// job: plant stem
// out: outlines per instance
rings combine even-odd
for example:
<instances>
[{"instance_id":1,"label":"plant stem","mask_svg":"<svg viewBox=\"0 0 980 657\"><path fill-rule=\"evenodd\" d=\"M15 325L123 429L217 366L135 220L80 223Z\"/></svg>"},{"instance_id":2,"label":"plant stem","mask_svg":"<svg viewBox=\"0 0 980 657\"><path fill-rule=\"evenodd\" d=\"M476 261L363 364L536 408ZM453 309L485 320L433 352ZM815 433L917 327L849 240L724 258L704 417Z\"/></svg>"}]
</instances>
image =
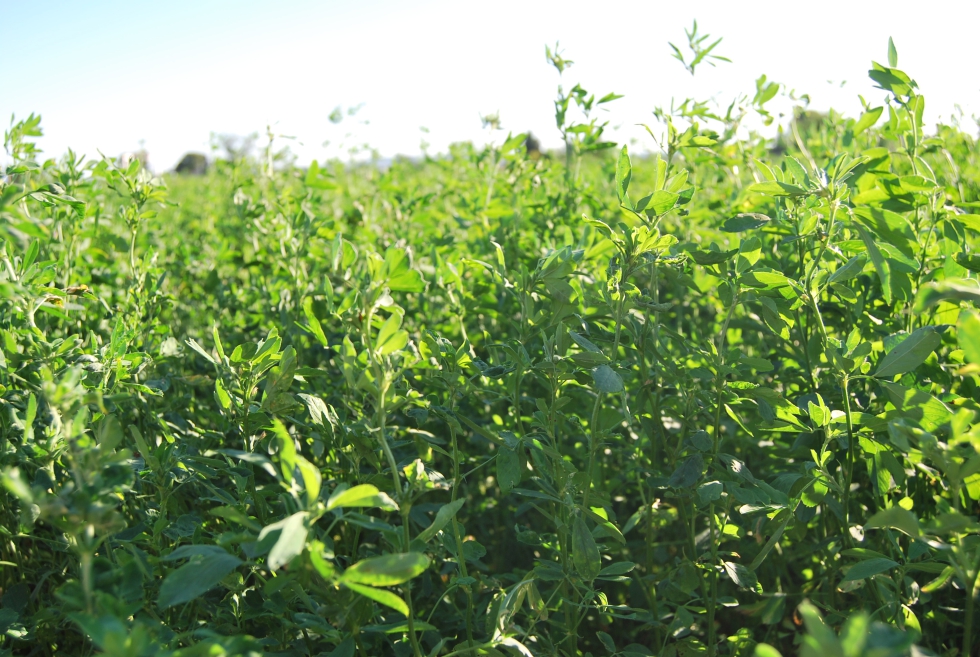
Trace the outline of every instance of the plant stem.
<instances>
[{"instance_id":1,"label":"plant stem","mask_svg":"<svg viewBox=\"0 0 980 657\"><path fill-rule=\"evenodd\" d=\"M717 602L717 586L718 574L716 569L717 557L717 542L715 530L714 503L709 504L708 515L711 550L711 558L710 585L709 598L707 606L707 612L708 618L707 622L708 636L708 656L712 657L715 655L717 639L715 625L715 617Z\"/></svg>"},{"instance_id":2,"label":"plant stem","mask_svg":"<svg viewBox=\"0 0 980 657\"><path fill-rule=\"evenodd\" d=\"M600 410L603 393L597 392L590 421L590 446L588 467L586 473L587 480L583 496L583 509L587 509L592 485L592 480L595 461L595 455L598 448L599 438L597 428L599 410Z\"/></svg>"},{"instance_id":3,"label":"plant stem","mask_svg":"<svg viewBox=\"0 0 980 657\"><path fill-rule=\"evenodd\" d=\"M725 379L723 372L725 365L725 351L727 331L739 298L740 290L737 284L734 290L731 304L728 310L719 335L717 347L719 360L718 371L716 382L716 406L715 410L712 458L716 457L720 448L721 412Z\"/></svg>"},{"instance_id":4,"label":"plant stem","mask_svg":"<svg viewBox=\"0 0 980 657\"><path fill-rule=\"evenodd\" d=\"M453 485L451 495L451 503L456 501L461 482L460 462L457 435L454 425L450 424L450 432L453 452L454 472ZM468 574L459 524L455 514L451 520L457 552L457 562L461 577L467 578ZM467 598L466 626L467 644L471 652L474 650L473 632L472 628L474 607L472 590L469 584L462 587ZM454 409L455 395L455 388L450 390L450 411Z\"/></svg>"},{"instance_id":5,"label":"plant stem","mask_svg":"<svg viewBox=\"0 0 980 657\"><path fill-rule=\"evenodd\" d=\"M972 648L973 626L975 611L976 585L977 575L975 568L972 580L966 588L966 596L964 630L962 649L961 654L965 657L970 657L972 654Z\"/></svg>"},{"instance_id":6,"label":"plant stem","mask_svg":"<svg viewBox=\"0 0 980 657\"><path fill-rule=\"evenodd\" d=\"M848 387L848 377L844 374L841 378L841 382L846 418L845 416L848 438L848 464L845 483L843 504L846 528L849 538L850 519L849 504L851 483L852 485L856 457L855 440L852 425L850 398Z\"/></svg>"},{"instance_id":7,"label":"plant stem","mask_svg":"<svg viewBox=\"0 0 980 657\"><path fill-rule=\"evenodd\" d=\"M408 625L408 632L413 650L414 657L422 657L422 652L418 640L415 628L415 620L411 590L411 581L405 583L405 599L408 609L407 621ZM402 515L403 535L404 551L408 553L410 542L410 533L409 518L410 506L406 501L402 505Z\"/></svg>"}]
</instances>

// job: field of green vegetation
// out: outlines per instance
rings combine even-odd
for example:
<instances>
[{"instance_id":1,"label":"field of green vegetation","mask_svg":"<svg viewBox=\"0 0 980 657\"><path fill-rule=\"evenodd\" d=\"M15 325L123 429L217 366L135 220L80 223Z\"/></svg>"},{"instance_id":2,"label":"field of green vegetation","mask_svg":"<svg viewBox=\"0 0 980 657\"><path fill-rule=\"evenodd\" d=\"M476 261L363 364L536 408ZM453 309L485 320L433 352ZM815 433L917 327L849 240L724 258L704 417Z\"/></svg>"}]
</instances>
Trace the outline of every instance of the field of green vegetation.
<instances>
[{"instance_id":1,"label":"field of green vegetation","mask_svg":"<svg viewBox=\"0 0 980 657\"><path fill-rule=\"evenodd\" d=\"M610 141L602 109L619 96L583 90L557 49L547 51L560 83L554 110L567 149L559 153L528 152L524 135L502 136L485 148L460 143L446 154L380 166L333 161L296 166L274 141L256 155L216 160L205 176L150 175L138 163L41 158L39 117L14 120L4 137L8 160L0 191L0 656L108 655L115 657L258 655L341 657L407 656L819 656L978 655L976 598L980 568L980 253L980 153L975 136L957 126L923 127L924 100L890 45L862 88L872 102L856 117L798 111L773 140L749 128L778 119L765 108L782 88L769 80L723 109L691 99L654 112L649 129L663 150L641 157ZM692 73L714 55L697 36L679 56Z\"/></svg>"}]
</instances>

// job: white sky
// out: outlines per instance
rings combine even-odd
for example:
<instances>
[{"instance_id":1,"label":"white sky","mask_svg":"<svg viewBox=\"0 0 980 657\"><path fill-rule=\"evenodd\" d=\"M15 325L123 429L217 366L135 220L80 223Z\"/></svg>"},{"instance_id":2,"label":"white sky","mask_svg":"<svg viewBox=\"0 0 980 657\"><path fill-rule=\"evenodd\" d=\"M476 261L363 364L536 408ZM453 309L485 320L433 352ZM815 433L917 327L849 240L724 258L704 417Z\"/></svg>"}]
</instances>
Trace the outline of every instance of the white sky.
<instances>
[{"instance_id":1,"label":"white sky","mask_svg":"<svg viewBox=\"0 0 980 657\"><path fill-rule=\"evenodd\" d=\"M980 2L828 0L824 2L605 2L502 0L497 2L352 0L343 2L224 0L109 1L0 0L0 121L40 112L45 135L40 144L48 156L61 155L68 146L85 153L115 155L145 145L154 170L170 168L189 150L207 151L210 133L264 133L266 125L299 139L292 147L302 161L338 154L340 144L368 143L383 155L417 154L423 137L437 153L455 141L486 139L479 115L500 112L505 131L531 131L548 146L558 145L553 106L558 76L544 58L544 45L557 42L575 65L566 72L566 89L576 82L599 95L614 91L626 97L609 105L614 139L653 148L653 142L636 124L653 122L652 109L686 97L713 98L725 106L739 93L753 94L760 73L811 97L814 109L833 107L853 114L859 111L858 93L878 102L884 97L865 75L872 59L886 64L887 37L894 37L901 67L917 80L927 101L927 121L948 120L958 103L966 114L963 124L976 131L971 115L980 112L980 70L975 48ZM724 39L716 51L734 63L700 67L693 79L672 56L668 43L685 44L684 29L696 18L702 31ZM364 105L357 115L334 126L328 119L333 108Z\"/></svg>"}]
</instances>

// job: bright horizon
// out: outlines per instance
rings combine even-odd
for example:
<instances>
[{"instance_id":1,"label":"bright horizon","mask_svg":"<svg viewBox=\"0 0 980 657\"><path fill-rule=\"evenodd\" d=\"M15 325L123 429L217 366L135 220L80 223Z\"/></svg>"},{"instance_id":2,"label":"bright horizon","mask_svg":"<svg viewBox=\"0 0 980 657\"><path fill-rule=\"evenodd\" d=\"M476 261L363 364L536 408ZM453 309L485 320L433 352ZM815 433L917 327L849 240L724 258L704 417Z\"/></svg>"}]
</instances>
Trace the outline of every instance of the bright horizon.
<instances>
[{"instance_id":1,"label":"bright horizon","mask_svg":"<svg viewBox=\"0 0 980 657\"><path fill-rule=\"evenodd\" d=\"M901 67L920 84L928 123L947 122L962 109L964 129L976 133L974 114L980 113L980 87L971 47L980 5L963 2L932 2L928 14L913 13L913 3L836 2L818 12L788 10L785 2L699 3L696 9L650 3L518 2L508 0L491 5L425 0L409 4L383 0L349 3L296 0L271 3L240 1L141 3L100 0L87 3L0 0L0 52L9 63L0 92L0 113L5 129L12 113L20 119L39 112L45 134L39 143L46 157L60 157L68 147L93 157L146 149L154 171L170 170L187 151L209 152L210 134L259 135L262 144L268 123L279 134L297 136L289 145L301 163L346 155L349 146L367 143L383 157L419 154L423 139L431 152L444 152L452 142L487 140L480 116L499 113L505 134L530 131L549 149L560 145L553 106L559 75L545 60L544 47L559 42L564 55L576 63L563 76L566 90L577 82L598 96L614 91L625 97L609 105L610 139L652 150L657 145L637 123L655 124L652 109L684 98L711 99L724 108L739 94L753 95L760 74L810 98L812 110L834 108L852 116L861 111L858 95L877 105L886 97L866 76L872 60L886 63L887 39L894 37ZM702 63L693 79L672 56L667 42L686 45L685 31L696 18L701 32L724 40L715 52L733 60L714 67ZM361 108L335 125L329 118L334 109ZM793 103L778 98L770 108L786 113Z\"/></svg>"}]
</instances>

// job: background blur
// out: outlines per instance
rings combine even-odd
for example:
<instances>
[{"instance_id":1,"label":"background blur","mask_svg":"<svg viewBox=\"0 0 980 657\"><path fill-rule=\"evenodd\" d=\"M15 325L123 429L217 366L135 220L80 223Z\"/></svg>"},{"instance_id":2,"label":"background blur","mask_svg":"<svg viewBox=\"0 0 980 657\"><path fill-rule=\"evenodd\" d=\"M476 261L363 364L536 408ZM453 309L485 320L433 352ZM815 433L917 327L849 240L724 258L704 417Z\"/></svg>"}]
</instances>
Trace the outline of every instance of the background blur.
<instances>
[{"instance_id":1,"label":"background blur","mask_svg":"<svg viewBox=\"0 0 980 657\"><path fill-rule=\"evenodd\" d=\"M499 113L504 133L531 131L547 148L560 145L552 107L559 75L545 60L544 46L559 41L562 52L576 64L564 74L566 89L578 82L599 96L612 91L626 96L608 106L614 139L647 149L656 145L637 123L653 123L652 109L689 96L727 106L739 93L753 95L760 74L809 96L811 109L835 108L855 115L861 108L858 93L875 102L885 96L866 78L871 59L886 63L887 37L894 37L901 67L916 79L926 97L928 122L958 120L972 133L980 106L980 89L974 35L980 14L978 2L827 2L816 4L776 2L546 2L504 0L492 2L358 0L341 2L222 0L169 0L165 2L0 0L0 122L40 112L45 136L39 143L49 157L60 155L70 146L83 153L113 155L145 147L154 170L171 169L186 151L208 152L212 134L264 134L269 123L277 134L296 136L290 147L301 161L342 155L368 144L382 157L420 154L424 140L430 153L444 151L451 142L503 137L485 130L480 116ZM715 51L733 63L702 64L693 78L672 56L668 41L683 47L693 18L702 32L724 39ZM770 106L787 113L794 103L781 97Z\"/></svg>"}]
</instances>

